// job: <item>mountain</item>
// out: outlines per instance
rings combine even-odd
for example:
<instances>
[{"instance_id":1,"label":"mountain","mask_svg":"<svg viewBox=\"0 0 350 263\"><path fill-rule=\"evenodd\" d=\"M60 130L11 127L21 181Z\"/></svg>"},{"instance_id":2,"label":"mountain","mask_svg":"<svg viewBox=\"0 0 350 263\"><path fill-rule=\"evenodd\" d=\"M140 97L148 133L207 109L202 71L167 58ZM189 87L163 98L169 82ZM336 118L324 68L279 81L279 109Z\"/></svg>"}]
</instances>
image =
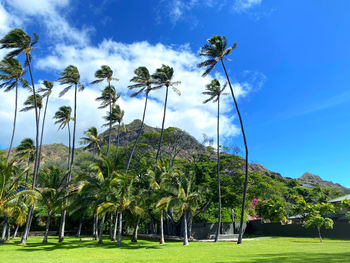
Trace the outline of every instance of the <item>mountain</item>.
<instances>
[{"instance_id":1,"label":"mountain","mask_svg":"<svg viewBox=\"0 0 350 263\"><path fill-rule=\"evenodd\" d=\"M302 175L302 176L297 179L304 184L307 184L313 186L317 186L317 185L325 187L334 187L341 188L346 194L350 194L350 188L347 188L337 183L334 183L330 181L326 181L321 178L317 175L312 174L308 172L307 172Z\"/></svg>"}]
</instances>

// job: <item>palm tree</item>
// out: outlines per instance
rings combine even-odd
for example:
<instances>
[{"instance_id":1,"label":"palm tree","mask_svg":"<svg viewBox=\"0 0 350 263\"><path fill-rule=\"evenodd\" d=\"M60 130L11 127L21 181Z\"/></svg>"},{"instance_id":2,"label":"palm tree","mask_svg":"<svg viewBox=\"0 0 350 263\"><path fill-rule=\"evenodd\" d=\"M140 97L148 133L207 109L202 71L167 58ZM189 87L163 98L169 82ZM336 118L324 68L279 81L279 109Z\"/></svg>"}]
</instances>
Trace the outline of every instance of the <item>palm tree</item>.
<instances>
[{"instance_id":1,"label":"palm tree","mask_svg":"<svg viewBox=\"0 0 350 263\"><path fill-rule=\"evenodd\" d=\"M83 133L87 136L86 137L82 137L80 143L84 145L87 144L84 148L84 150L91 150L93 151L93 155L98 154L100 154L101 150L100 144L103 140L99 138L98 132L96 127L93 126Z\"/></svg>"},{"instance_id":2,"label":"palm tree","mask_svg":"<svg viewBox=\"0 0 350 263\"><path fill-rule=\"evenodd\" d=\"M28 168L30 165L30 163L34 162L35 157L36 149L34 145L34 141L30 138L24 138L17 147L16 150L16 154L15 156L20 160L27 160ZM25 181L27 185L28 177L28 171L27 171Z\"/></svg>"},{"instance_id":3,"label":"palm tree","mask_svg":"<svg viewBox=\"0 0 350 263\"><path fill-rule=\"evenodd\" d=\"M60 124L59 127L59 129L63 129L67 125L69 146L68 158L68 162L67 169L69 170L70 159L71 151L71 139L70 124L69 124L71 120L75 121L74 120L71 116L71 112L72 110L70 106L61 106L54 116L54 119L57 119L57 121L55 121L55 124Z\"/></svg>"},{"instance_id":4,"label":"palm tree","mask_svg":"<svg viewBox=\"0 0 350 263\"><path fill-rule=\"evenodd\" d=\"M106 65L102 65L100 69L95 72L95 76L96 80L93 81L92 84L100 83L101 82L105 80L106 80L108 84L108 88L105 89L106 93L109 95L105 94L101 94L103 95L101 108L105 108L105 107L109 106L109 111L111 114L113 105L112 106L113 101L112 97L116 98L115 94L116 94L114 86L112 89L111 82L113 80L118 81L118 79L117 78L113 78L113 71L110 67ZM110 149L111 137L112 124L110 121L109 126L108 146L106 155L108 158ZM116 99L114 102L115 103Z\"/></svg>"},{"instance_id":5,"label":"palm tree","mask_svg":"<svg viewBox=\"0 0 350 263\"><path fill-rule=\"evenodd\" d=\"M157 89L163 86L167 87L166 88L166 92L164 104L163 118L162 123L161 133L158 146L156 158L156 162L157 162L160 154L160 149L162 141L164 128L165 119L167 103L168 95L168 91L169 87L172 87L173 91L177 93L179 95L181 95L180 91L175 87L177 85L181 83L180 81L172 81L174 73L174 69L166 65L162 65L162 67L156 70L156 71L152 76L152 78L156 80L159 85L155 87Z\"/></svg>"},{"instance_id":6,"label":"palm tree","mask_svg":"<svg viewBox=\"0 0 350 263\"><path fill-rule=\"evenodd\" d=\"M60 189L64 180L63 179L64 176L62 171L58 167L52 166L47 167L44 171L40 171L39 175L38 184L38 189L41 194L41 200L42 204L46 207L47 211L47 215L46 228L43 240L43 243L47 243L51 216L53 215L55 211L59 208L61 200L65 192Z\"/></svg>"},{"instance_id":7,"label":"palm tree","mask_svg":"<svg viewBox=\"0 0 350 263\"><path fill-rule=\"evenodd\" d=\"M36 97L36 91L31 66L31 62L32 58L31 51L36 48L35 45L38 41L39 37L36 33L33 33L34 39L28 35L21 29L15 28L5 35L0 41L0 49L6 48L11 50L4 58L11 58L15 57L21 53L24 53L26 57L25 61L25 65L28 66L31 79L33 96L35 108L36 133L35 144L36 149L38 149L39 143L39 120ZM26 242L30 229L32 219L33 215L33 207L31 207L28 212L27 220L24 233L22 237L21 244L23 244ZM32 189L36 188L37 174L38 169L36 169L37 165L39 151L36 151L36 155L35 159L33 176Z\"/></svg>"},{"instance_id":8,"label":"palm tree","mask_svg":"<svg viewBox=\"0 0 350 263\"><path fill-rule=\"evenodd\" d=\"M231 93L236 109L240 122L241 129L244 142L245 150L245 177L241 215L239 233L238 244L242 243L243 223L246 196L248 180L248 148L242 119L235 96L233 90L229 77L227 73L225 65L223 60L225 56L228 56L236 47L238 43L233 43L235 44L227 49L227 41L226 37L222 36L215 35L212 38L208 39L208 43L202 47L199 55L207 58L208 59L198 64L198 67L207 67L204 73L203 72L203 77L207 75L212 71L216 64L220 61L224 70L230 89Z\"/></svg>"},{"instance_id":9,"label":"palm tree","mask_svg":"<svg viewBox=\"0 0 350 263\"><path fill-rule=\"evenodd\" d=\"M26 190L18 191L22 187L26 188L26 185L21 184L21 180L24 174L27 170L18 171L15 166L14 161L7 162L1 159L0 164L0 213L4 215L5 222L2 234L1 241L5 241L6 231L8 231L7 237L9 237L9 217L14 216L16 217L16 225L23 225L26 219L26 215L28 211L28 207L32 206L34 201L37 199L38 195L34 190Z\"/></svg>"},{"instance_id":10,"label":"palm tree","mask_svg":"<svg viewBox=\"0 0 350 263\"><path fill-rule=\"evenodd\" d=\"M140 136L142 132L144 123L145 116L147 105L149 92L154 89L151 85L155 83L155 81L151 76L147 68L145 67L139 67L134 71L135 75L130 81L136 83L127 87L132 90L135 89L139 89L139 90L131 94L131 98L139 95L140 94L145 93L145 101L143 115L141 123L141 126L136 139L129 157L128 164L127 162L126 175L128 172L129 168L134 152Z\"/></svg>"},{"instance_id":11,"label":"palm tree","mask_svg":"<svg viewBox=\"0 0 350 263\"><path fill-rule=\"evenodd\" d=\"M190 213L195 213L194 212L197 207L200 200L200 191L195 191L192 186L195 185L195 178L193 173L185 174L179 170L174 170L170 173L164 173L162 176L162 181L161 185L163 189L167 194L167 196L162 198L157 204L157 207L162 210L168 209L169 207L174 208L178 211L180 216L183 216L184 224L184 245L189 245L188 240L188 235L187 230L188 228L187 219Z\"/></svg>"},{"instance_id":12,"label":"palm tree","mask_svg":"<svg viewBox=\"0 0 350 263\"><path fill-rule=\"evenodd\" d=\"M38 162L37 169L39 169L40 165L41 157L41 152L43 140L44 129L45 125L46 115L49 99L50 96L52 92L53 87L53 83L51 81L45 80L43 82L44 87L40 88L38 91L38 93L42 92L43 93L42 98L46 98L44 113L42 123L41 134L39 150L39 158ZM40 171L37 171L37 172L38 173Z\"/></svg>"},{"instance_id":13,"label":"palm tree","mask_svg":"<svg viewBox=\"0 0 350 263\"><path fill-rule=\"evenodd\" d=\"M226 84L225 84L222 89L219 82L216 78L215 79L211 81L211 83L206 86L206 91L202 93L205 95L209 95L209 98L207 99L203 102L204 104L209 102L212 101L213 103L217 102L217 156L217 174L218 194L219 210L218 223L217 234L216 232L215 242L219 241L218 240L221 228L221 199L220 178L220 152L219 131L219 127L220 105L220 99L221 95L226 95L227 93L222 92L226 89Z\"/></svg>"},{"instance_id":14,"label":"palm tree","mask_svg":"<svg viewBox=\"0 0 350 263\"><path fill-rule=\"evenodd\" d=\"M12 133L9 150L8 152L6 161L8 162L10 156L14 138L16 126L17 111L18 97L18 84L20 81L23 87L28 88L28 83L23 77L26 72L22 67L20 63L17 59L13 58L3 59L0 63L0 72L3 74L0 74L0 81L3 81L0 85L0 89L3 88L5 89L5 92L9 92L15 88L15 107L13 125Z\"/></svg>"},{"instance_id":15,"label":"palm tree","mask_svg":"<svg viewBox=\"0 0 350 263\"><path fill-rule=\"evenodd\" d=\"M123 109L122 111L119 105L115 105L112 109L112 112L107 112L107 116L104 117L107 122L107 123L102 126L107 126L111 124L109 123L115 124L113 123L118 123L117 138L116 155L118 155L119 142L120 136L120 127L123 120L124 114L125 113Z\"/></svg>"}]
</instances>

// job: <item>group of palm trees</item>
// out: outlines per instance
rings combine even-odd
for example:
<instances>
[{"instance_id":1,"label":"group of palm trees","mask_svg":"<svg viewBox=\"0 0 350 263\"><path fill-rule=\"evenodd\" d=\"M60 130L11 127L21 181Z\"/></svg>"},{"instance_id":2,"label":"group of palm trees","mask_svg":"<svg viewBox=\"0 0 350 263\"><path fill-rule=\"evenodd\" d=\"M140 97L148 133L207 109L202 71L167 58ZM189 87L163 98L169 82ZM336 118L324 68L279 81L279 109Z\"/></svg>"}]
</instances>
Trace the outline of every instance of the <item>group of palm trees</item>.
<instances>
[{"instance_id":1,"label":"group of palm trees","mask_svg":"<svg viewBox=\"0 0 350 263\"><path fill-rule=\"evenodd\" d=\"M38 37L35 33L32 38L22 30L17 28L12 30L0 40L0 48L5 48L10 51L0 63L0 87L8 91L15 89L15 109L12 134L6 162L1 163L8 174L8 181L16 174L14 163L10 158L16 125L18 90L20 85L33 93L25 102L25 106L22 111L34 110L36 132L35 143L29 139L25 139L17 149L18 154L27 159L29 164L34 160L31 190L13 192L15 186L10 186L13 198L23 206L21 219L26 218L26 222L21 241L22 245L26 242L32 221L34 209L33 201L38 194L37 188L41 195L41 199L46 200L48 215L47 228L43 242L47 242L47 236L50 218L56 207L60 205L61 217L58 241L62 242L64 238L65 220L70 194L78 192L80 202L73 201L72 205L76 205L77 209L87 202L95 203L94 220L94 233L101 243L106 212L111 214L111 223L114 214L116 220L114 232L119 219L119 236L117 244L121 245L121 228L123 210L127 209L137 215L136 234L142 211L139 198L132 197L135 178L128 175L133 156L143 129L149 95L151 91L165 87L164 109L161 130L154 165L147 172L149 185L143 190L151 196L151 192L159 192L157 207L160 211L161 233L161 243L165 242L162 230L163 213L168 207L181 204L180 212L183 216L186 224L187 215L200 200L198 192L192 192L191 187L193 180L191 175L185 175L179 170L162 163L161 149L167 106L169 87L180 96L180 92L176 87L180 82L174 80L174 69L164 64L151 75L146 67L139 67L134 72L135 76L131 80L130 90L136 90L130 96L146 95L141 124L126 165L125 173L119 173L111 161L110 152L112 128L114 124L118 123L118 133L116 155L118 154L120 128L124 117L124 112L117 103L120 96L111 82L119 80L113 75L113 70L105 64L95 72L95 79L91 84L106 82L107 86L103 90L101 96L95 100L102 102L100 108L109 108L105 118L108 129L108 135L106 156L101 157L101 148L102 138L98 136L97 127L92 127L87 130L81 141L97 158L96 164L91 167L91 172L83 178L76 176L72 183L77 121L77 100L78 91L84 90L84 86L81 82L78 68L70 64L61 73L57 82L64 87L59 96L66 94L70 89L74 89L73 117L71 106L61 106L54 117L60 129L67 127L69 149L67 167L67 172L63 175L54 167L50 168L46 179L39 175L46 114L50 96L54 87L52 81L44 81L42 88L36 90L31 67L32 57L31 53L38 41ZM209 74L220 60L223 67L240 122L246 153L244 193L238 243L242 242L242 230L248 174L248 150L242 120L227 71L223 60L236 47L236 43L227 49L226 37L214 36L201 49L200 55L207 58L197 67L206 67L203 77ZM210 96L204 103L211 101L218 103L217 130L217 173L219 213L219 227L221 224L220 162L219 125L220 99L225 93L226 83L222 88L218 80L214 79L207 85L206 91L202 93ZM25 57L24 65L29 69L31 85L24 78L26 71L16 57L23 53ZM5 226L9 228L8 218L12 209L6 210L5 205L2 212L5 216ZM41 111L44 97L46 98L43 116L41 121ZM100 228L98 232L98 214L101 219ZM217 228L216 242L218 240L220 227ZM70 121L73 121L73 131L71 135ZM82 183L76 182L77 178L82 179ZM185 244L189 244L185 233ZM28 170L25 170L27 184ZM162 188L162 192L153 190ZM0 201L4 198L0 194ZM23 211L27 211L25 218Z\"/></svg>"}]
</instances>

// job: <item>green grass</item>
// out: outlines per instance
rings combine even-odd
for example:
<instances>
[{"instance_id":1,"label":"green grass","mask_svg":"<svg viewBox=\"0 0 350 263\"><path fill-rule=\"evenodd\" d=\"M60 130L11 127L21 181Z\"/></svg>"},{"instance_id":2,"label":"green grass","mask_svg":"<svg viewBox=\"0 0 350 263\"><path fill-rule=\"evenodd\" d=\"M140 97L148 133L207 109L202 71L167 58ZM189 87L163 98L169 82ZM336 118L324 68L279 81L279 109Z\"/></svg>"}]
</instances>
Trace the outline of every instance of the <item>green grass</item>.
<instances>
[{"instance_id":1,"label":"green grass","mask_svg":"<svg viewBox=\"0 0 350 263\"><path fill-rule=\"evenodd\" d=\"M50 237L48 244L44 245L41 243L42 237L30 237L26 246L19 245L19 238L0 246L0 262L8 263L25 263L30 262L41 263L45 262L66 263L86 262L90 263L119 262L219 262L257 262L261 263L272 262L350 262L350 241L336 240L331 240L327 239L321 244L317 238L256 238L255 240L245 241L241 245L231 242L208 243L200 242L191 242L189 246L185 247L179 242L169 242L162 246L157 242L140 240L136 245L132 243L128 240L124 240L122 247L117 248L114 243L106 240L103 245L98 245L96 241L81 241L77 238L67 237L63 244L59 244L56 237Z\"/></svg>"}]
</instances>

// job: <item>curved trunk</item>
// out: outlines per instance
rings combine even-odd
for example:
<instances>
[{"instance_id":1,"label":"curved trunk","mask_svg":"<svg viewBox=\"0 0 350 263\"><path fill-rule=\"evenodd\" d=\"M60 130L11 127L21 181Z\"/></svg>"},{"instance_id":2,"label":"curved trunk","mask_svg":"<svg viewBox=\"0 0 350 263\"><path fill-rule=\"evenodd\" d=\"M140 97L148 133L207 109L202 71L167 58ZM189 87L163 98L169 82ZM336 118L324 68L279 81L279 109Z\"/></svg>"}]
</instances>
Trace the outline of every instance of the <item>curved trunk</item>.
<instances>
[{"instance_id":1,"label":"curved trunk","mask_svg":"<svg viewBox=\"0 0 350 263\"><path fill-rule=\"evenodd\" d=\"M16 238L18 232L19 226L20 225L16 225L15 232L14 230L13 238Z\"/></svg>"},{"instance_id":2,"label":"curved trunk","mask_svg":"<svg viewBox=\"0 0 350 263\"><path fill-rule=\"evenodd\" d=\"M39 121L38 110L37 106L36 93L34 81L32 73L30 59L29 60L29 55L27 52L26 57L27 62L28 60L28 66L30 74L32 84L32 88L34 99L35 120L36 122L36 132L35 149L36 147L35 158L34 169L32 186L32 190L34 190L36 186L37 176L37 169L36 169L38 161L38 157L39 151L38 153L39 139ZM32 205L29 209L27 217L26 224L23 235L21 240L21 244L25 244L28 236L29 234L31 224L33 215L33 207Z\"/></svg>"},{"instance_id":3,"label":"curved trunk","mask_svg":"<svg viewBox=\"0 0 350 263\"><path fill-rule=\"evenodd\" d=\"M184 240L183 245L189 245L188 239L187 226L187 212L185 212L183 217L184 219Z\"/></svg>"},{"instance_id":4,"label":"curved trunk","mask_svg":"<svg viewBox=\"0 0 350 263\"><path fill-rule=\"evenodd\" d=\"M113 241L113 212L112 214L111 212L110 217L109 232L110 240Z\"/></svg>"},{"instance_id":5,"label":"curved trunk","mask_svg":"<svg viewBox=\"0 0 350 263\"><path fill-rule=\"evenodd\" d=\"M131 242L135 242L136 244L137 240L138 229L140 221L140 216L137 216L137 221L134 229L133 234L131 241Z\"/></svg>"},{"instance_id":6,"label":"curved trunk","mask_svg":"<svg viewBox=\"0 0 350 263\"><path fill-rule=\"evenodd\" d=\"M120 212L119 217L119 222L118 235L118 239L116 245L117 246L121 246L122 244L122 212Z\"/></svg>"},{"instance_id":7,"label":"curved trunk","mask_svg":"<svg viewBox=\"0 0 350 263\"><path fill-rule=\"evenodd\" d=\"M117 230L118 224L119 213L116 213L115 222L113 232L112 241L115 241L116 239Z\"/></svg>"},{"instance_id":8,"label":"curved trunk","mask_svg":"<svg viewBox=\"0 0 350 263\"><path fill-rule=\"evenodd\" d=\"M142 120L140 129L135 142L132 149L131 153L129 157L128 164L127 162L126 175L128 172L129 168L132 158L133 155L140 136L142 132L144 123L145 115L147 106L148 96L148 92L146 92L146 95L144 108Z\"/></svg>"},{"instance_id":9,"label":"curved trunk","mask_svg":"<svg viewBox=\"0 0 350 263\"><path fill-rule=\"evenodd\" d=\"M116 154L116 160L118 156L119 143L120 135L120 123L118 123L118 127L117 134L118 132L117 139Z\"/></svg>"},{"instance_id":10,"label":"curved trunk","mask_svg":"<svg viewBox=\"0 0 350 263\"><path fill-rule=\"evenodd\" d=\"M45 235L44 233L43 243L47 243L48 239L48 235L50 223L51 216L51 212L48 212L48 216L46 224Z\"/></svg>"},{"instance_id":11,"label":"curved trunk","mask_svg":"<svg viewBox=\"0 0 350 263\"><path fill-rule=\"evenodd\" d=\"M93 219L93 236L96 241L97 239L97 235L98 237L97 232L98 232L97 229L98 228L97 221L97 214L94 214Z\"/></svg>"},{"instance_id":12,"label":"curved trunk","mask_svg":"<svg viewBox=\"0 0 350 263\"><path fill-rule=\"evenodd\" d=\"M160 244L164 244L165 243L164 239L164 235L163 220L163 210L161 210L160 215Z\"/></svg>"},{"instance_id":13,"label":"curved trunk","mask_svg":"<svg viewBox=\"0 0 350 263\"><path fill-rule=\"evenodd\" d=\"M101 220L99 234L98 238L98 242L99 244L103 244L102 235L103 237L104 224L105 218L105 214L104 214Z\"/></svg>"},{"instance_id":14,"label":"curved trunk","mask_svg":"<svg viewBox=\"0 0 350 263\"><path fill-rule=\"evenodd\" d=\"M7 229L8 219L7 215L5 215L4 218L3 230L2 232L1 241L4 241L6 236Z\"/></svg>"},{"instance_id":15,"label":"curved trunk","mask_svg":"<svg viewBox=\"0 0 350 263\"><path fill-rule=\"evenodd\" d=\"M219 129L219 124L220 106L220 95L218 99L217 119L217 176L218 194L219 211L218 218L218 224L216 233L215 242L218 242L220 233L221 233L221 196L220 177L220 152Z\"/></svg>"},{"instance_id":16,"label":"curved trunk","mask_svg":"<svg viewBox=\"0 0 350 263\"><path fill-rule=\"evenodd\" d=\"M243 193L243 198L241 212L241 216L239 230L239 235L237 244L241 244L242 243L243 229L243 225L245 206L245 202L247 189L248 181L248 148L242 119L238 106L237 102L235 98L234 94L229 77L226 70L223 60L221 58L221 62L225 72L229 85L232 97L233 98L237 113L239 117L240 124L244 143L246 155L245 153L245 177Z\"/></svg>"},{"instance_id":17,"label":"curved trunk","mask_svg":"<svg viewBox=\"0 0 350 263\"><path fill-rule=\"evenodd\" d=\"M67 168L69 171L70 163L71 147L71 135L69 122L68 121L67 128L68 130L69 146L68 159Z\"/></svg>"},{"instance_id":18,"label":"curved trunk","mask_svg":"<svg viewBox=\"0 0 350 263\"><path fill-rule=\"evenodd\" d=\"M64 209L61 213L61 218L59 232L59 242L63 242L64 240L65 223L66 215L66 209Z\"/></svg>"},{"instance_id":19,"label":"curved trunk","mask_svg":"<svg viewBox=\"0 0 350 263\"><path fill-rule=\"evenodd\" d=\"M16 82L15 93L15 108L13 124L12 134L10 144L9 150L7 156L6 163L8 163L10 156L12 148L15 133L16 125L17 114L18 100L18 82Z\"/></svg>"},{"instance_id":20,"label":"curved trunk","mask_svg":"<svg viewBox=\"0 0 350 263\"><path fill-rule=\"evenodd\" d=\"M48 103L49 99L49 94L46 99L45 107L44 112L42 124L40 140L39 153L37 167L37 174L39 171L41 159L41 154L42 148L43 138L45 123L46 116Z\"/></svg>"},{"instance_id":21,"label":"curved trunk","mask_svg":"<svg viewBox=\"0 0 350 263\"><path fill-rule=\"evenodd\" d=\"M318 232L320 241L322 244L322 238L321 234L320 227L317 227Z\"/></svg>"},{"instance_id":22,"label":"curved trunk","mask_svg":"<svg viewBox=\"0 0 350 263\"><path fill-rule=\"evenodd\" d=\"M233 233L234 235L235 233L235 228L234 215L234 211L232 207L231 209L231 213L232 227L233 231L232 229Z\"/></svg>"},{"instance_id":23,"label":"curved trunk","mask_svg":"<svg viewBox=\"0 0 350 263\"><path fill-rule=\"evenodd\" d=\"M111 139L112 123L112 117L109 122L109 127L108 144L106 156L108 158L110 150ZM112 115L112 108L111 93L110 82L108 82L109 92L109 107L110 115Z\"/></svg>"},{"instance_id":24,"label":"curved trunk","mask_svg":"<svg viewBox=\"0 0 350 263\"><path fill-rule=\"evenodd\" d=\"M7 232L6 239L7 241L10 240L10 223L8 219L7 228Z\"/></svg>"},{"instance_id":25,"label":"curved trunk","mask_svg":"<svg viewBox=\"0 0 350 263\"><path fill-rule=\"evenodd\" d=\"M166 86L166 93L164 105L163 116L161 132L160 138L158 146L156 158L156 162L157 162L160 155L160 150L162 142L164 127L165 120L166 114L167 103L168 95L168 88L170 87Z\"/></svg>"},{"instance_id":26,"label":"curved trunk","mask_svg":"<svg viewBox=\"0 0 350 263\"><path fill-rule=\"evenodd\" d=\"M76 236L78 238L80 238L81 234L81 231L83 222L84 221L80 220L78 230Z\"/></svg>"}]
</instances>

